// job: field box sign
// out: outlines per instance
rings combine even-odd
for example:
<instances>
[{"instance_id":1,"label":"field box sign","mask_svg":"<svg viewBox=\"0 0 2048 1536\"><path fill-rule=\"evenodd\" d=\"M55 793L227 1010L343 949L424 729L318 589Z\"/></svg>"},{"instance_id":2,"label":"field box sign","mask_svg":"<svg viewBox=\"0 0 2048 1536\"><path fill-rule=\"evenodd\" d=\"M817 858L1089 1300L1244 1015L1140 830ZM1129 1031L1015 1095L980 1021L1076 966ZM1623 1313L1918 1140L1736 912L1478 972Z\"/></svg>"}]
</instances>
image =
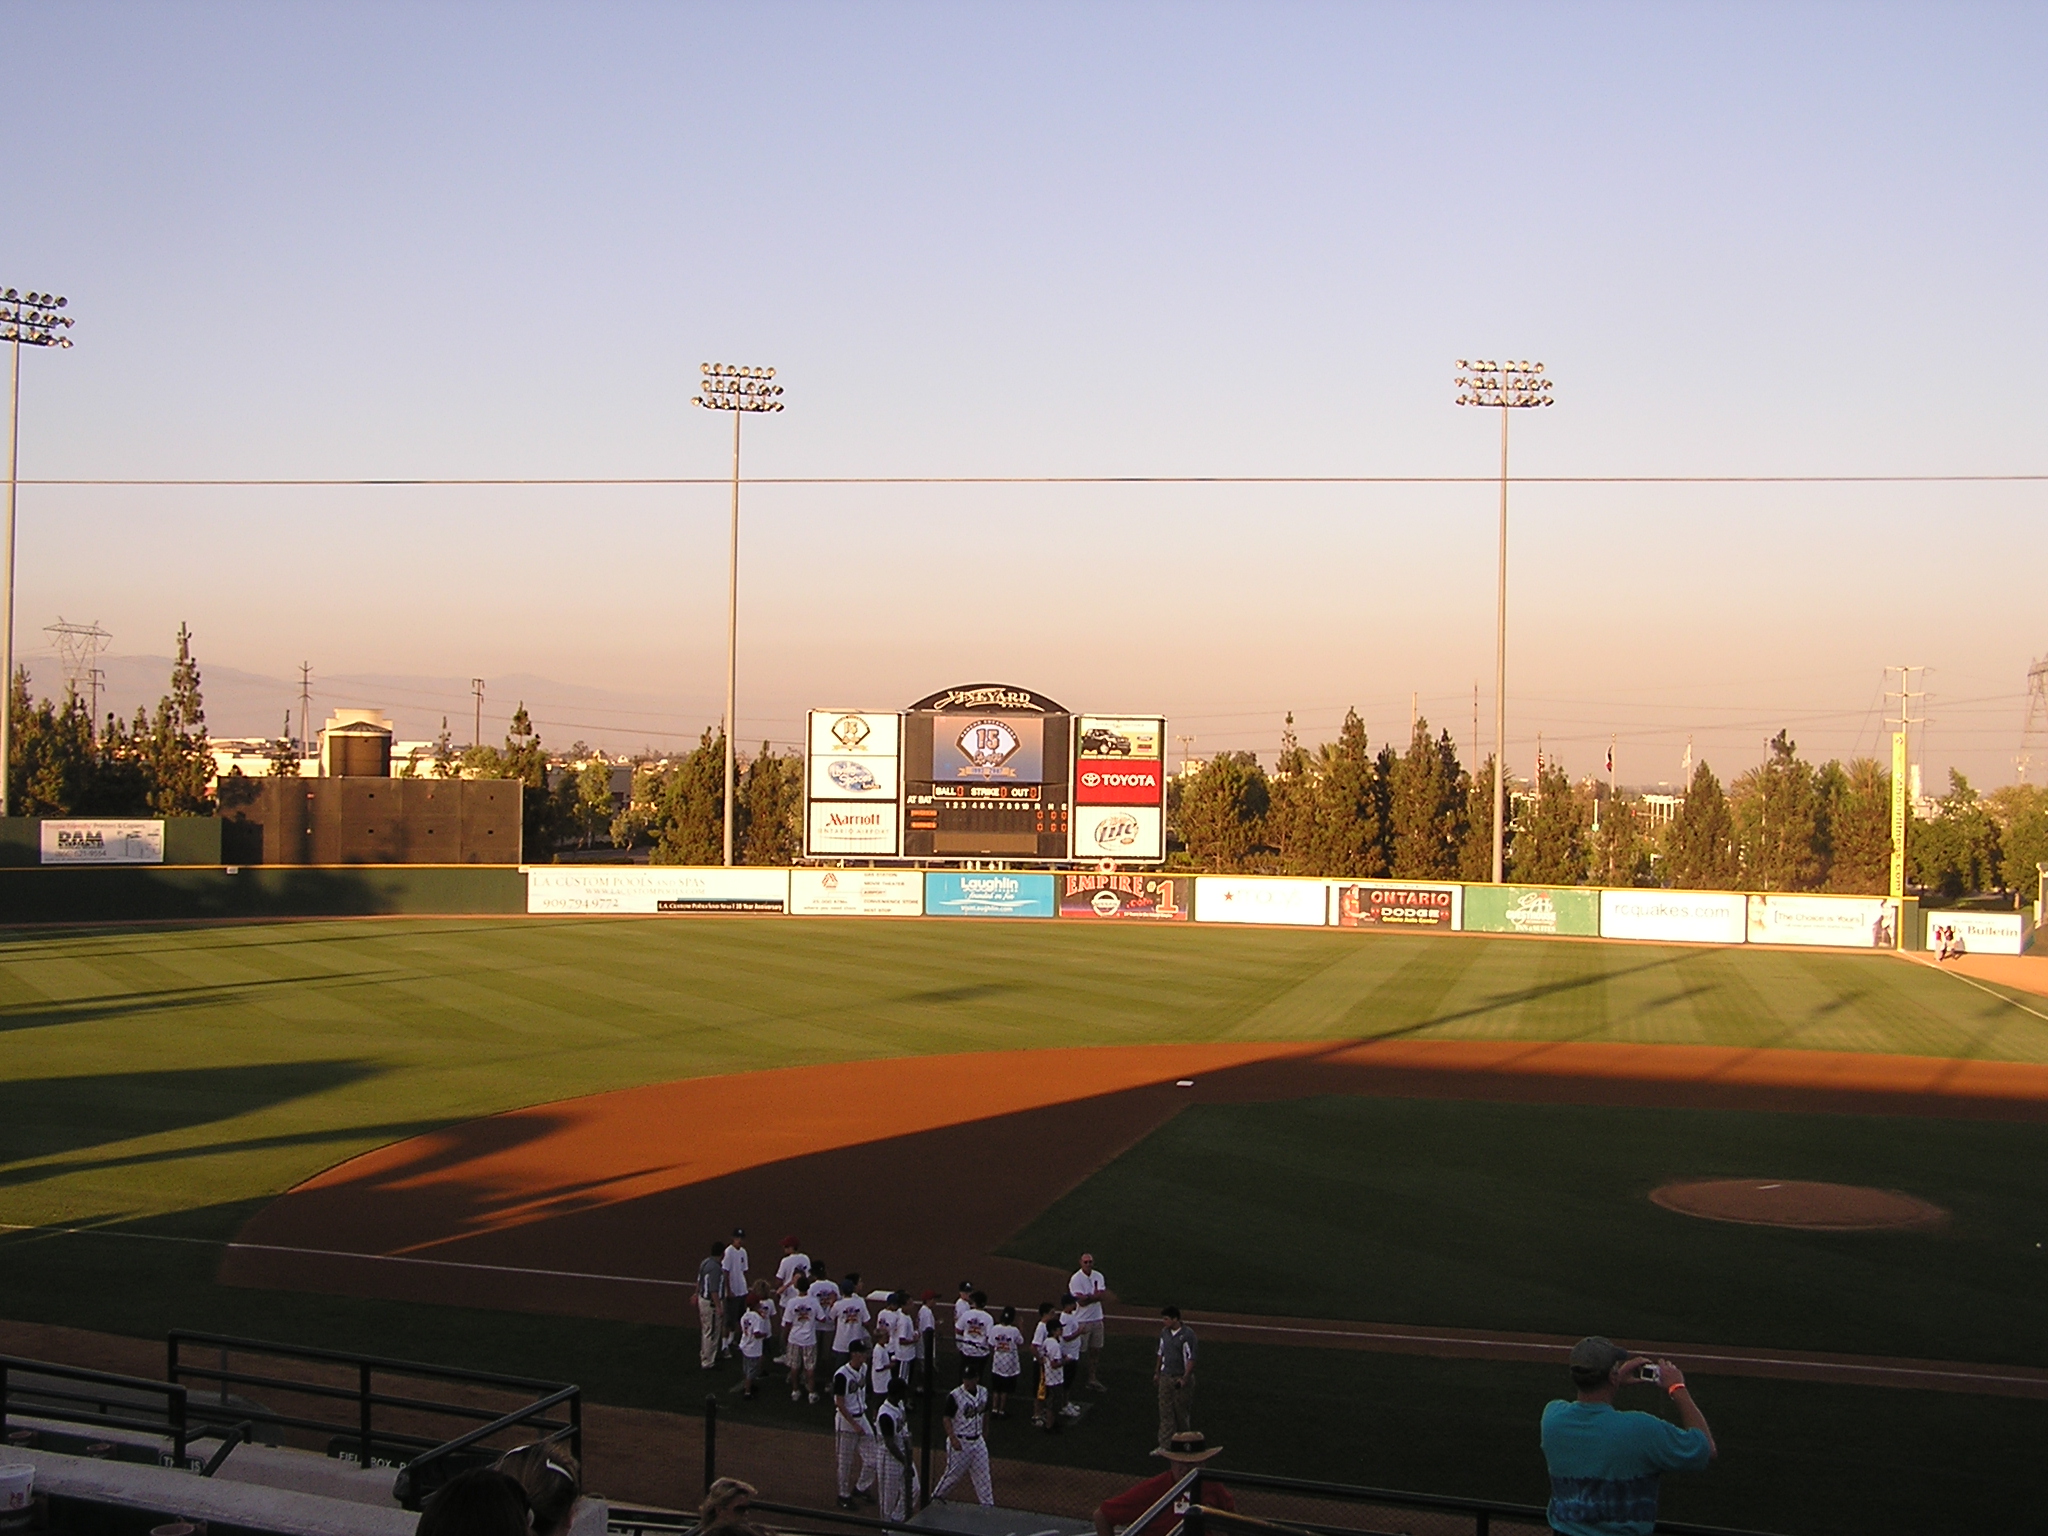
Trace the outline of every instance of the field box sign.
<instances>
[{"instance_id":1,"label":"field box sign","mask_svg":"<svg viewBox=\"0 0 2048 1536\"><path fill-rule=\"evenodd\" d=\"M1161 921L1185 922L1193 919L1194 883L1193 877L1127 873L1074 872L1058 875L1060 917L1088 920Z\"/></svg>"},{"instance_id":2,"label":"field box sign","mask_svg":"<svg viewBox=\"0 0 2048 1536\"><path fill-rule=\"evenodd\" d=\"M786 869L700 868L616 865L612 866L532 866L527 869L527 911L538 914L597 913L666 914L728 912L781 913L788 909L790 872Z\"/></svg>"},{"instance_id":3,"label":"field box sign","mask_svg":"<svg viewBox=\"0 0 2048 1536\"><path fill-rule=\"evenodd\" d=\"M1461 926L1462 889L1459 885L1390 881L1361 883L1339 882L1332 887L1330 920L1334 926L1351 928L1370 927L1455 931Z\"/></svg>"},{"instance_id":4,"label":"field box sign","mask_svg":"<svg viewBox=\"0 0 2048 1536\"><path fill-rule=\"evenodd\" d=\"M805 916L922 916L924 909L924 877L920 872L907 870L835 869L795 869L790 872L790 913Z\"/></svg>"},{"instance_id":5,"label":"field box sign","mask_svg":"<svg viewBox=\"0 0 2048 1536\"><path fill-rule=\"evenodd\" d=\"M1157 863L1165 857L1163 811L1156 807L1076 804L1072 809L1073 853L1076 860L1107 860Z\"/></svg>"},{"instance_id":6,"label":"field box sign","mask_svg":"<svg viewBox=\"0 0 2048 1536\"><path fill-rule=\"evenodd\" d=\"M1600 932L1603 937L1674 942L1737 944L1745 941L1747 924L1747 897L1737 893L1610 889L1600 894Z\"/></svg>"},{"instance_id":7,"label":"field box sign","mask_svg":"<svg viewBox=\"0 0 2048 1536\"><path fill-rule=\"evenodd\" d=\"M814 856L894 857L898 853L900 819L895 802L877 803L812 801L808 808L806 852Z\"/></svg>"},{"instance_id":8,"label":"field box sign","mask_svg":"<svg viewBox=\"0 0 2048 1536\"><path fill-rule=\"evenodd\" d=\"M925 913L934 916L1049 918L1057 916L1056 878L1053 874L1022 873L930 871L925 874Z\"/></svg>"},{"instance_id":9,"label":"field box sign","mask_svg":"<svg viewBox=\"0 0 2048 1536\"><path fill-rule=\"evenodd\" d=\"M899 790L900 717L893 713L813 709L808 717L808 797L814 800L842 799L896 801Z\"/></svg>"},{"instance_id":10,"label":"field box sign","mask_svg":"<svg viewBox=\"0 0 2048 1536\"><path fill-rule=\"evenodd\" d=\"M2015 955L2023 954L2032 938L2033 924L2023 913L1945 910L1936 909L1925 912L1925 950L1936 951L1941 946L1940 931L1946 928L1965 953Z\"/></svg>"},{"instance_id":11,"label":"field box sign","mask_svg":"<svg viewBox=\"0 0 2048 1536\"><path fill-rule=\"evenodd\" d=\"M165 829L163 820L45 820L40 822L40 862L45 865L116 865L163 864Z\"/></svg>"},{"instance_id":12,"label":"field box sign","mask_svg":"<svg viewBox=\"0 0 2048 1536\"><path fill-rule=\"evenodd\" d=\"M1891 950L1897 943L1897 905L1887 898L1792 895L1753 895L1748 898L1748 942Z\"/></svg>"},{"instance_id":13,"label":"field box sign","mask_svg":"<svg viewBox=\"0 0 2048 1536\"><path fill-rule=\"evenodd\" d=\"M1323 880L1202 876L1196 878L1195 921L1300 926L1326 926L1328 922L1330 881Z\"/></svg>"},{"instance_id":14,"label":"field box sign","mask_svg":"<svg viewBox=\"0 0 2048 1536\"><path fill-rule=\"evenodd\" d=\"M1596 893L1586 889L1479 885L1467 885L1464 898L1463 925L1465 931L1580 936L1597 936L1600 931L1600 904Z\"/></svg>"}]
</instances>

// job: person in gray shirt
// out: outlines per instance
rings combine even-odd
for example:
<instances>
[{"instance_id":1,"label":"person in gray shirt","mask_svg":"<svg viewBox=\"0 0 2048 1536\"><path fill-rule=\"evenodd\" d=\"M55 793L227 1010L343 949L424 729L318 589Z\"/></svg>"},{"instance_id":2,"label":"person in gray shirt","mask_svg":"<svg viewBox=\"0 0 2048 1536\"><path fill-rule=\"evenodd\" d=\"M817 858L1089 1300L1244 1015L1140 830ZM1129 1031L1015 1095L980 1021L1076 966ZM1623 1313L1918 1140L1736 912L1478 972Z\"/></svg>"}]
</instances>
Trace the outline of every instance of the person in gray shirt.
<instances>
[{"instance_id":1,"label":"person in gray shirt","mask_svg":"<svg viewBox=\"0 0 2048 1536\"><path fill-rule=\"evenodd\" d=\"M1179 1307L1169 1305L1161 1309L1162 1327L1157 1346L1155 1374L1159 1415L1158 1446L1164 1448L1172 1445L1174 1434L1192 1432L1192 1411L1197 1353L1197 1340L1194 1331L1182 1321Z\"/></svg>"},{"instance_id":2,"label":"person in gray shirt","mask_svg":"<svg viewBox=\"0 0 2048 1536\"><path fill-rule=\"evenodd\" d=\"M727 1275L723 1260L724 1243L712 1242L708 1255L700 1264L696 1282L696 1299L700 1322L700 1369L710 1369L717 1363L724 1332Z\"/></svg>"}]
</instances>

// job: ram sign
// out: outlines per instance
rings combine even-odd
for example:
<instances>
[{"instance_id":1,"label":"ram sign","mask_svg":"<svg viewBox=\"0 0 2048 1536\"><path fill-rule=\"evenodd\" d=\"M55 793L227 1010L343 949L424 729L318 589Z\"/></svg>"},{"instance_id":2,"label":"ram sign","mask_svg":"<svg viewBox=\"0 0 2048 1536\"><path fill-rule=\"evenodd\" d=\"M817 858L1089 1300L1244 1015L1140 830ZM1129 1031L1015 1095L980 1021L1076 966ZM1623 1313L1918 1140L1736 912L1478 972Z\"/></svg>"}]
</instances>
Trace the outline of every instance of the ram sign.
<instances>
[{"instance_id":1,"label":"ram sign","mask_svg":"<svg viewBox=\"0 0 2048 1536\"><path fill-rule=\"evenodd\" d=\"M45 820L40 823L40 863L45 864L163 864L165 825L162 820Z\"/></svg>"}]
</instances>

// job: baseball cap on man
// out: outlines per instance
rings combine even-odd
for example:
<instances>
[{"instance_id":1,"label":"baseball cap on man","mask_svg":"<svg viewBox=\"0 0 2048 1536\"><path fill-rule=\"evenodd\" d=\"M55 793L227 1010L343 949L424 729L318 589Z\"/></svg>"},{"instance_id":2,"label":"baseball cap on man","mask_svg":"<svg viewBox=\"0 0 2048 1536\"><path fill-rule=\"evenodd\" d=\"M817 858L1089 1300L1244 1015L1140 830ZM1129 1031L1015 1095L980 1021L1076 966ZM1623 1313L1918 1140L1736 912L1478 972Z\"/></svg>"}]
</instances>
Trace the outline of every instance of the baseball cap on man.
<instances>
[{"instance_id":1,"label":"baseball cap on man","mask_svg":"<svg viewBox=\"0 0 2048 1536\"><path fill-rule=\"evenodd\" d=\"M1605 1337L1592 1336L1580 1340L1570 1351L1569 1366L1575 1378L1586 1378L1590 1380L1604 1380L1618 1364L1630 1357L1630 1352Z\"/></svg>"}]
</instances>

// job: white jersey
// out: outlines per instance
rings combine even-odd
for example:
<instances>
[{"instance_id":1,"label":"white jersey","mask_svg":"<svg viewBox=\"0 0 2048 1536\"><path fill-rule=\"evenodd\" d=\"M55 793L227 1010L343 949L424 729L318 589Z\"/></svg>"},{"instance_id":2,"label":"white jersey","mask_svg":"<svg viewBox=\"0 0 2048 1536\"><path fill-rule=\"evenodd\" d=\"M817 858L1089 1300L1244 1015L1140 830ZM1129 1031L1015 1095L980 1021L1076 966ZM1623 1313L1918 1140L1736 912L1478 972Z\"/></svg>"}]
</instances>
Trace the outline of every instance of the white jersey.
<instances>
[{"instance_id":1,"label":"white jersey","mask_svg":"<svg viewBox=\"0 0 2048 1536\"><path fill-rule=\"evenodd\" d=\"M820 1315L817 1305L806 1293L793 1293L783 1307L782 1320L788 1331L788 1342L795 1347L812 1346L816 1344L816 1328Z\"/></svg>"},{"instance_id":2,"label":"white jersey","mask_svg":"<svg viewBox=\"0 0 2048 1536\"><path fill-rule=\"evenodd\" d=\"M1021 1372L1021 1356L1024 1346L1024 1337L1021 1331L1012 1325L1002 1324L991 1328L990 1339L993 1373L999 1377L1016 1378Z\"/></svg>"},{"instance_id":3,"label":"white jersey","mask_svg":"<svg viewBox=\"0 0 2048 1536\"><path fill-rule=\"evenodd\" d=\"M842 1294L838 1285L828 1279L821 1278L813 1281L808 1293L820 1306L821 1316L828 1317Z\"/></svg>"},{"instance_id":4,"label":"white jersey","mask_svg":"<svg viewBox=\"0 0 2048 1536\"><path fill-rule=\"evenodd\" d=\"M881 1341L870 1352L869 1374L874 1394L878 1401L886 1396L895 1376L894 1363L889 1351Z\"/></svg>"},{"instance_id":5,"label":"white jersey","mask_svg":"<svg viewBox=\"0 0 2048 1536\"><path fill-rule=\"evenodd\" d=\"M1041 1369L1041 1379L1045 1386L1058 1386L1064 1384L1065 1354L1056 1330L1047 1334L1037 1347L1037 1353Z\"/></svg>"},{"instance_id":6,"label":"white jersey","mask_svg":"<svg viewBox=\"0 0 2048 1536\"><path fill-rule=\"evenodd\" d=\"M744 1246L730 1242L722 1255L721 1264L727 1276L727 1295L733 1297L745 1296L748 1286L748 1254Z\"/></svg>"},{"instance_id":7,"label":"white jersey","mask_svg":"<svg viewBox=\"0 0 2048 1536\"><path fill-rule=\"evenodd\" d=\"M918 1308L916 1323L917 1330L920 1335L934 1331L936 1326L935 1316L930 1306L921 1303Z\"/></svg>"},{"instance_id":8,"label":"white jersey","mask_svg":"<svg viewBox=\"0 0 2048 1536\"><path fill-rule=\"evenodd\" d=\"M743 1355L753 1359L762 1355L765 1341L772 1332L771 1320L758 1308L750 1308L742 1317L740 1323L740 1348Z\"/></svg>"},{"instance_id":9,"label":"white jersey","mask_svg":"<svg viewBox=\"0 0 2048 1536\"><path fill-rule=\"evenodd\" d=\"M837 1368L832 1378L831 1390L835 1399L844 1399L844 1412L859 1421L865 1414L866 1390L865 1371L850 1364ZM835 1427L844 1432L855 1432L855 1426L847 1424L844 1417L835 1416Z\"/></svg>"},{"instance_id":10,"label":"white jersey","mask_svg":"<svg viewBox=\"0 0 2048 1536\"><path fill-rule=\"evenodd\" d=\"M898 1363L913 1361L917 1356L920 1336L915 1318L906 1311L896 1315L891 1344L891 1353Z\"/></svg>"},{"instance_id":11,"label":"white jersey","mask_svg":"<svg viewBox=\"0 0 2048 1536\"><path fill-rule=\"evenodd\" d=\"M961 1355L970 1359L987 1359L991 1349L991 1335L994 1327L993 1320L984 1309L970 1307L956 1322L956 1344Z\"/></svg>"},{"instance_id":12,"label":"white jersey","mask_svg":"<svg viewBox=\"0 0 2048 1536\"><path fill-rule=\"evenodd\" d=\"M808 1256L799 1251L786 1256L779 1262L776 1272L777 1292L787 1292L792 1288L794 1277L799 1271L807 1271L811 1265Z\"/></svg>"},{"instance_id":13,"label":"white jersey","mask_svg":"<svg viewBox=\"0 0 2048 1536\"><path fill-rule=\"evenodd\" d=\"M972 1307L971 1301L967 1295L963 1294L955 1299L953 1306L953 1325L956 1339L960 1333L962 1324L967 1313Z\"/></svg>"},{"instance_id":14,"label":"white jersey","mask_svg":"<svg viewBox=\"0 0 2048 1536\"><path fill-rule=\"evenodd\" d=\"M1087 1326L1078 1319L1078 1308L1075 1312L1063 1313L1059 1333L1062 1350L1068 1361L1077 1361L1082 1351L1082 1339Z\"/></svg>"},{"instance_id":15,"label":"white jersey","mask_svg":"<svg viewBox=\"0 0 2048 1536\"><path fill-rule=\"evenodd\" d=\"M833 1350L845 1354L851 1347L852 1340L866 1332L869 1319L868 1303L856 1294L840 1297L830 1310L830 1316L834 1326Z\"/></svg>"},{"instance_id":16,"label":"white jersey","mask_svg":"<svg viewBox=\"0 0 2048 1536\"><path fill-rule=\"evenodd\" d=\"M1080 1304L1077 1311L1078 1319L1085 1324L1101 1323L1105 1318L1101 1297L1109 1290L1106 1281L1099 1270L1090 1271L1078 1270L1069 1278L1068 1292L1075 1296Z\"/></svg>"},{"instance_id":17,"label":"white jersey","mask_svg":"<svg viewBox=\"0 0 2048 1536\"><path fill-rule=\"evenodd\" d=\"M964 1384L953 1389L948 1395L949 1403L944 1416L951 1422L953 1435L963 1440L979 1439L983 1433L988 1400L987 1391L978 1385L971 1389Z\"/></svg>"}]
</instances>

